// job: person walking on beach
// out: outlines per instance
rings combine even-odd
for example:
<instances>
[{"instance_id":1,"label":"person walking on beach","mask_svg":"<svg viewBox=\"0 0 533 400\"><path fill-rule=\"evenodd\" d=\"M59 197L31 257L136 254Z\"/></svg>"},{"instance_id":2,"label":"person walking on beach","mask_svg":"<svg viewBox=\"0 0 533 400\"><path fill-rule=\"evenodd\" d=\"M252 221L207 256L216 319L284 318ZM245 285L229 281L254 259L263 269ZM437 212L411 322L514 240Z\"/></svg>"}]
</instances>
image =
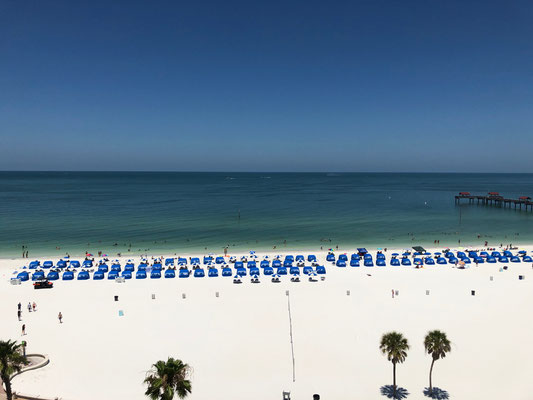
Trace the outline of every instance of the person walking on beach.
<instances>
[{"instance_id":1,"label":"person walking on beach","mask_svg":"<svg viewBox=\"0 0 533 400\"><path fill-rule=\"evenodd\" d=\"M61 312L59 312L58 317L60 323L62 323L62 319L63 317Z\"/></svg>"},{"instance_id":2,"label":"person walking on beach","mask_svg":"<svg viewBox=\"0 0 533 400\"><path fill-rule=\"evenodd\" d=\"M19 301L18 306L18 310L21 311L21 304Z\"/></svg>"},{"instance_id":3,"label":"person walking on beach","mask_svg":"<svg viewBox=\"0 0 533 400\"><path fill-rule=\"evenodd\" d=\"M36 310L36 304L37 303L33 302L32 306L34 313Z\"/></svg>"},{"instance_id":4,"label":"person walking on beach","mask_svg":"<svg viewBox=\"0 0 533 400\"><path fill-rule=\"evenodd\" d=\"M31 302L30 304L29 302L27 307L29 312L33 311L32 310Z\"/></svg>"},{"instance_id":5,"label":"person walking on beach","mask_svg":"<svg viewBox=\"0 0 533 400\"><path fill-rule=\"evenodd\" d=\"M25 326L25 324L23 324L22 327L22 336L26 335Z\"/></svg>"},{"instance_id":6,"label":"person walking on beach","mask_svg":"<svg viewBox=\"0 0 533 400\"><path fill-rule=\"evenodd\" d=\"M19 310L17 311L18 319L20 322L21 320L21 310Z\"/></svg>"}]
</instances>

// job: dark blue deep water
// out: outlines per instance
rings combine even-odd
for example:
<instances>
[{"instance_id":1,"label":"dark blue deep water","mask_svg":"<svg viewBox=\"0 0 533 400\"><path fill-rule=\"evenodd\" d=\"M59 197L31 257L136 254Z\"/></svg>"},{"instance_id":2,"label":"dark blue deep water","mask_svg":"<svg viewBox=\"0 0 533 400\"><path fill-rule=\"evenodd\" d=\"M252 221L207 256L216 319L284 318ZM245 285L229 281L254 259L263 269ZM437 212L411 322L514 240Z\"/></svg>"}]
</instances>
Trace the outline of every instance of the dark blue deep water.
<instances>
[{"instance_id":1,"label":"dark blue deep water","mask_svg":"<svg viewBox=\"0 0 533 400\"><path fill-rule=\"evenodd\" d=\"M533 196L533 174L400 174L254 173L166 173L74 172L0 172L0 257L21 256L22 245L28 246L31 257L36 255L93 252L118 253L160 252L203 251L220 252L224 246L239 249L315 249L333 247L398 247L417 244L430 245L438 238L442 245L475 244L524 243L533 241L533 212L469 205L455 206L454 197L461 190L483 195L490 191L498 191L506 197Z\"/></svg>"}]
</instances>

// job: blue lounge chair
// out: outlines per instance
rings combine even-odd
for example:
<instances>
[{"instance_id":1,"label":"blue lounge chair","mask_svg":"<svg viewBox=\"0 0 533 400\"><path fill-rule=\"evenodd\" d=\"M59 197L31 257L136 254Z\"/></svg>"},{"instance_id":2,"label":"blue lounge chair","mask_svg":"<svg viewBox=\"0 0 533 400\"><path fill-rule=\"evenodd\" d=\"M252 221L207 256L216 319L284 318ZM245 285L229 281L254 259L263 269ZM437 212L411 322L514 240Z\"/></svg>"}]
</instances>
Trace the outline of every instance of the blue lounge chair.
<instances>
[{"instance_id":1,"label":"blue lounge chair","mask_svg":"<svg viewBox=\"0 0 533 400\"><path fill-rule=\"evenodd\" d=\"M309 275L313 273L314 272L312 267L308 266L304 266L303 269L303 274L305 275Z\"/></svg>"},{"instance_id":2,"label":"blue lounge chair","mask_svg":"<svg viewBox=\"0 0 533 400\"><path fill-rule=\"evenodd\" d=\"M204 256L203 260L203 264L206 265L213 262L214 261L213 257L209 256Z\"/></svg>"},{"instance_id":3,"label":"blue lounge chair","mask_svg":"<svg viewBox=\"0 0 533 400\"><path fill-rule=\"evenodd\" d=\"M376 265L379 266L383 267L386 266L386 260L384 259L377 259L376 261Z\"/></svg>"},{"instance_id":4,"label":"blue lounge chair","mask_svg":"<svg viewBox=\"0 0 533 400\"><path fill-rule=\"evenodd\" d=\"M512 256L510 259L511 262L514 263L520 263L521 261L521 259L517 256Z\"/></svg>"},{"instance_id":5,"label":"blue lounge chair","mask_svg":"<svg viewBox=\"0 0 533 400\"><path fill-rule=\"evenodd\" d=\"M218 270L215 268L209 268L208 271L208 277L218 277L219 275ZM230 273L231 275L231 270Z\"/></svg>"},{"instance_id":6,"label":"blue lounge chair","mask_svg":"<svg viewBox=\"0 0 533 400\"><path fill-rule=\"evenodd\" d=\"M292 275L300 275L300 269L298 267L294 266L292 267L290 267L289 273Z\"/></svg>"},{"instance_id":7,"label":"blue lounge chair","mask_svg":"<svg viewBox=\"0 0 533 400\"><path fill-rule=\"evenodd\" d=\"M270 264L268 260L262 260L260 263L260 267L262 268L269 267Z\"/></svg>"},{"instance_id":8,"label":"blue lounge chair","mask_svg":"<svg viewBox=\"0 0 533 400\"><path fill-rule=\"evenodd\" d=\"M146 279L147 277L146 271L144 270L138 270L136 273L136 279Z\"/></svg>"},{"instance_id":9,"label":"blue lounge chair","mask_svg":"<svg viewBox=\"0 0 533 400\"><path fill-rule=\"evenodd\" d=\"M485 262L484 258L478 256L474 258L474 262L478 264L481 264Z\"/></svg>"},{"instance_id":10,"label":"blue lounge chair","mask_svg":"<svg viewBox=\"0 0 533 400\"><path fill-rule=\"evenodd\" d=\"M247 275L246 270L244 267L241 267L236 269L236 274L240 276L245 276Z\"/></svg>"},{"instance_id":11,"label":"blue lounge chair","mask_svg":"<svg viewBox=\"0 0 533 400\"><path fill-rule=\"evenodd\" d=\"M43 268L52 268L53 266L53 262L51 261L45 261L43 264Z\"/></svg>"},{"instance_id":12,"label":"blue lounge chair","mask_svg":"<svg viewBox=\"0 0 533 400\"><path fill-rule=\"evenodd\" d=\"M451 264L458 264L459 260L455 257L451 257L448 259L448 263Z\"/></svg>"},{"instance_id":13,"label":"blue lounge chair","mask_svg":"<svg viewBox=\"0 0 533 400\"><path fill-rule=\"evenodd\" d=\"M38 271L32 274L32 281L40 280L45 278L45 275L43 271Z\"/></svg>"},{"instance_id":14,"label":"blue lounge chair","mask_svg":"<svg viewBox=\"0 0 533 400\"><path fill-rule=\"evenodd\" d=\"M472 259L476 259L475 258L479 257L477 252L475 251L471 251L468 253L468 257Z\"/></svg>"},{"instance_id":15,"label":"blue lounge chair","mask_svg":"<svg viewBox=\"0 0 533 400\"><path fill-rule=\"evenodd\" d=\"M77 280L89 280L90 278L89 272L85 271L80 271L77 276Z\"/></svg>"},{"instance_id":16,"label":"blue lounge chair","mask_svg":"<svg viewBox=\"0 0 533 400\"><path fill-rule=\"evenodd\" d=\"M348 258L346 254L340 254L338 258L338 260L347 261L348 261Z\"/></svg>"},{"instance_id":17,"label":"blue lounge chair","mask_svg":"<svg viewBox=\"0 0 533 400\"><path fill-rule=\"evenodd\" d=\"M370 257L370 259L364 259L364 266L367 267L373 267L374 265L373 261Z\"/></svg>"},{"instance_id":18,"label":"blue lounge chair","mask_svg":"<svg viewBox=\"0 0 533 400\"><path fill-rule=\"evenodd\" d=\"M466 264L471 264L471 260L467 257L465 257L460 260Z\"/></svg>"},{"instance_id":19,"label":"blue lounge chair","mask_svg":"<svg viewBox=\"0 0 533 400\"><path fill-rule=\"evenodd\" d=\"M268 276L269 275L273 275L274 271L273 268L268 266L263 269L263 274Z\"/></svg>"},{"instance_id":20,"label":"blue lounge chair","mask_svg":"<svg viewBox=\"0 0 533 400\"><path fill-rule=\"evenodd\" d=\"M381 259L385 260L386 257L385 256L383 253L378 253L376 256L376 260L380 260Z\"/></svg>"},{"instance_id":21,"label":"blue lounge chair","mask_svg":"<svg viewBox=\"0 0 533 400\"><path fill-rule=\"evenodd\" d=\"M501 263L508 263L509 261L509 260L506 256L502 256L498 258L498 261Z\"/></svg>"},{"instance_id":22,"label":"blue lounge chair","mask_svg":"<svg viewBox=\"0 0 533 400\"><path fill-rule=\"evenodd\" d=\"M365 254L363 258L365 260L372 260L372 255L370 254Z\"/></svg>"},{"instance_id":23,"label":"blue lounge chair","mask_svg":"<svg viewBox=\"0 0 533 400\"><path fill-rule=\"evenodd\" d=\"M338 259L336 263L336 266L339 267L346 267L346 261L344 260Z\"/></svg>"},{"instance_id":24,"label":"blue lounge chair","mask_svg":"<svg viewBox=\"0 0 533 400\"><path fill-rule=\"evenodd\" d=\"M438 257L437 260L437 264L444 265L442 264L447 264L447 262L445 258L443 257Z\"/></svg>"},{"instance_id":25,"label":"blue lounge chair","mask_svg":"<svg viewBox=\"0 0 533 400\"><path fill-rule=\"evenodd\" d=\"M105 273L108 272L108 266L106 264L102 264L98 266L98 271Z\"/></svg>"},{"instance_id":26,"label":"blue lounge chair","mask_svg":"<svg viewBox=\"0 0 533 400\"><path fill-rule=\"evenodd\" d=\"M174 258L166 258L165 261L165 266L174 266L174 262L175 262Z\"/></svg>"},{"instance_id":27,"label":"blue lounge chair","mask_svg":"<svg viewBox=\"0 0 533 400\"><path fill-rule=\"evenodd\" d=\"M356 261L360 260L360 258L359 254L355 253L354 252L351 256L351 260L358 260Z\"/></svg>"},{"instance_id":28,"label":"blue lounge chair","mask_svg":"<svg viewBox=\"0 0 533 400\"><path fill-rule=\"evenodd\" d=\"M113 264L111 267L111 271L118 272L122 271L121 270L121 268L120 264Z\"/></svg>"},{"instance_id":29,"label":"blue lounge chair","mask_svg":"<svg viewBox=\"0 0 533 400\"><path fill-rule=\"evenodd\" d=\"M390 262L390 265L393 266L400 266L400 260L397 258L392 258Z\"/></svg>"},{"instance_id":30,"label":"blue lounge chair","mask_svg":"<svg viewBox=\"0 0 533 400\"><path fill-rule=\"evenodd\" d=\"M257 265L256 261L248 261L247 266L247 268L255 268Z\"/></svg>"},{"instance_id":31,"label":"blue lounge chair","mask_svg":"<svg viewBox=\"0 0 533 400\"><path fill-rule=\"evenodd\" d=\"M285 260L283 264L284 267L289 268L293 265L293 261L287 260Z\"/></svg>"},{"instance_id":32,"label":"blue lounge chair","mask_svg":"<svg viewBox=\"0 0 533 400\"><path fill-rule=\"evenodd\" d=\"M459 251L456 256L457 258L462 259L467 257L465 252Z\"/></svg>"},{"instance_id":33,"label":"blue lounge chair","mask_svg":"<svg viewBox=\"0 0 533 400\"><path fill-rule=\"evenodd\" d=\"M198 268L194 270L194 277L205 277L205 271L203 269L199 268Z\"/></svg>"},{"instance_id":34,"label":"blue lounge chair","mask_svg":"<svg viewBox=\"0 0 533 400\"><path fill-rule=\"evenodd\" d=\"M108 275L108 280L112 280L116 279L119 275L119 271L110 271Z\"/></svg>"},{"instance_id":35,"label":"blue lounge chair","mask_svg":"<svg viewBox=\"0 0 533 400\"><path fill-rule=\"evenodd\" d=\"M410 259L408 258L402 258L401 263L402 266L410 266L412 265Z\"/></svg>"},{"instance_id":36,"label":"blue lounge chair","mask_svg":"<svg viewBox=\"0 0 533 400\"><path fill-rule=\"evenodd\" d=\"M226 267L222 269L222 276L224 277L228 276L230 277L232 276L232 272L230 268L228 267Z\"/></svg>"},{"instance_id":37,"label":"blue lounge chair","mask_svg":"<svg viewBox=\"0 0 533 400\"><path fill-rule=\"evenodd\" d=\"M350 266L353 267L359 267L360 265L359 260L351 259L350 262Z\"/></svg>"},{"instance_id":38,"label":"blue lounge chair","mask_svg":"<svg viewBox=\"0 0 533 400\"><path fill-rule=\"evenodd\" d=\"M426 257L424 260L425 264L428 265L435 265L435 260L431 257Z\"/></svg>"},{"instance_id":39,"label":"blue lounge chair","mask_svg":"<svg viewBox=\"0 0 533 400\"><path fill-rule=\"evenodd\" d=\"M533 261L532 257L526 255L526 256L523 257L522 260L524 262L530 263L533 262Z\"/></svg>"},{"instance_id":40,"label":"blue lounge chair","mask_svg":"<svg viewBox=\"0 0 533 400\"><path fill-rule=\"evenodd\" d=\"M316 273L319 274L326 274L326 270L324 266L317 266L316 269Z\"/></svg>"},{"instance_id":41,"label":"blue lounge chair","mask_svg":"<svg viewBox=\"0 0 533 400\"><path fill-rule=\"evenodd\" d=\"M134 269L134 265L135 264L129 263L125 265L125 269L124 270L129 272L133 272L135 268Z\"/></svg>"},{"instance_id":42,"label":"blue lounge chair","mask_svg":"<svg viewBox=\"0 0 533 400\"><path fill-rule=\"evenodd\" d=\"M489 253L485 251L481 251L479 255L482 257L486 257L485 258L489 256Z\"/></svg>"},{"instance_id":43,"label":"blue lounge chair","mask_svg":"<svg viewBox=\"0 0 533 400\"><path fill-rule=\"evenodd\" d=\"M139 263L138 270L139 271L146 271L147 267L147 264L143 263L141 263L140 265Z\"/></svg>"},{"instance_id":44,"label":"blue lounge chair","mask_svg":"<svg viewBox=\"0 0 533 400\"><path fill-rule=\"evenodd\" d=\"M249 272L250 276L259 275L260 275L260 271L259 268L255 267L253 267L249 269Z\"/></svg>"},{"instance_id":45,"label":"blue lounge chair","mask_svg":"<svg viewBox=\"0 0 533 400\"><path fill-rule=\"evenodd\" d=\"M67 262L61 259L57 262L57 267L60 268L66 268L67 264L65 263Z\"/></svg>"},{"instance_id":46,"label":"blue lounge chair","mask_svg":"<svg viewBox=\"0 0 533 400\"><path fill-rule=\"evenodd\" d=\"M335 262L335 255L333 253L329 253L326 258L326 261L331 262Z\"/></svg>"},{"instance_id":47,"label":"blue lounge chair","mask_svg":"<svg viewBox=\"0 0 533 400\"><path fill-rule=\"evenodd\" d=\"M103 280L105 276L105 273L101 271L96 271L93 275L93 280Z\"/></svg>"},{"instance_id":48,"label":"blue lounge chair","mask_svg":"<svg viewBox=\"0 0 533 400\"><path fill-rule=\"evenodd\" d=\"M294 262L294 256L290 255L288 255L285 257L285 261L290 261L291 263Z\"/></svg>"},{"instance_id":49,"label":"blue lounge chair","mask_svg":"<svg viewBox=\"0 0 533 400\"><path fill-rule=\"evenodd\" d=\"M188 261L186 258L180 257L178 259L178 264L180 264L187 265Z\"/></svg>"},{"instance_id":50,"label":"blue lounge chair","mask_svg":"<svg viewBox=\"0 0 533 400\"><path fill-rule=\"evenodd\" d=\"M239 268L244 268L244 263L241 261L236 261L234 265L234 268L238 269Z\"/></svg>"},{"instance_id":51,"label":"blue lounge chair","mask_svg":"<svg viewBox=\"0 0 533 400\"><path fill-rule=\"evenodd\" d=\"M287 275L287 268L285 267L279 267L277 270L277 274L280 275Z\"/></svg>"},{"instance_id":52,"label":"blue lounge chair","mask_svg":"<svg viewBox=\"0 0 533 400\"><path fill-rule=\"evenodd\" d=\"M33 261L29 263L29 269L36 269L40 266L40 262L38 261Z\"/></svg>"},{"instance_id":53,"label":"blue lounge chair","mask_svg":"<svg viewBox=\"0 0 533 400\"><path fill-rule=\"evenodd\" d=\"M160 279L161 277L161 270L152 270L150 276L151 279Z\"/></svg>"},{"instance_id":54,"label":"blue lounge chair","mask_svg":"<svg viewBox=\"0 0 533 400\"><path fill-rule=\"evenodd\" d=\"M196 257L192 258L191 259L191 264L200 264L200 258Z\"/></svg>"},{"instance_id":55,"label":"blue lounge chair","mask_svg":"<svg viewBox=\"0 0 533 400\"><path fill-rule=\"evenodd\" d=\"M162 264L160 263L154 263L152 267L153 270L156 270L161 271L162 269Z\"/></svg>"},{"instance_id":56,"label":"blue lounge chair","mask_svg":"<svg viewBox=\"0 0 533 400\"><path fill-rule=\"evenodd\" d=\"M128 271L124 270L121 275L124 279L132 279L132 271Z\"/></svg>"},{"instance_id":57,"label":"blue lounge chair","mask_svg":"<svg viewBox=\"0 0 533 400\"><path fill-rule=\"evenodd\" d=\"M453 252L446 252L444 256L449 259L450 258L454 258L455 256Z\"/></svg>"},{"instance_id":58,"label":"blue lounge chair","mask_svg":"<svg viewBox=\"0 0 533 400\"><path fill-rule=\"evenodd\" d=\"M91 268L93 265L93 261L91 260L84 260L82 264L83 267L86 268Z\"/></svg>"},{"instance_id":59,"label":"blue lounge chair","mask_svg":"<svg viewBox=\"0 0 533 400\"><path fill-rule=\"evenodd\" d=\"M47 275L47 279L51 281L57 280L59 279L59 275L58 272L52 271L50 271Z\"/></svg>"},{"instance_id":60,"label":"blue lounge chair","mask_svg":"<svg viewBox=\"0 0 533 400\"><path fill-rule=\"evenodd\" d=\"M79 268L80 266L80 262L76 260L72 260L71 262L70 260L70 267L75 268Z\"/></svg>"},{"instance_id":61,"label":"blue lounge chair","mask_svg":"<svg viewBox=\"0 0 533 400\"><path fill-rule=\"evenodd\" d=\"M295 259L297 262L300 261L305 261L305 259L303 255L297 255Z\"/></svg>"},{"instance_id":62,"label":"blue lounge chair","mask_svg":"<svg viewBox=\"0 0 533 400\"><path fill-rule=\"evenodd\" d=\"M187 269L180 269L179 272L179 278L188 278L190 274L190 271Z\"/></svg>"},{"instance_id":63,"label":"blue lounge chair","mask_svg":"<svg viewBox=\"0 0 533 400\"><path fill-rule=\"evenodd\" d=\"M308 255L307 260L309 262L316 262L317 260L315 255Z\"/></svg>"},{"instance_id":64,"label":"blue lounge chair","mask_svg":"<svg viewBox=\"0 0 533 400\"><path fill-rule=\"evenodd\" d=\"M513 255L511 251L507 250L506 249L503 253L504 256L509 258L513 257Z\"/></svg>"},{"instance_id":65,"label":"blue lounge chair","mask_svg":"<svg viewBox=\"0 0 533 400\"><path fill-rule=\"evenodd\" d=\"M497 261L495 257L490 256L486 258L486 262L489 263L496 263Z\"/></svg>"},{"instance_id":66,"label":"blue lounge chair","mask_svg":"<svg viewBox=\"0 0 533 400\"><path fill-rule=\"evenodd\" d=\"M502 256L500 252L498 251L492 251L491 256L497 258L501 257Z\"/></svg>"},{"instance_id":67,"label":"blue lounge chair","mask_svg":"<svg viewBox=\"0 0 533 400\"><path fill-rule=\"evenodd\" d=\"M272 267L274 268L278 268L282 266L281 261L276 259L272 261Z\"/></svg>"}]
</instances>

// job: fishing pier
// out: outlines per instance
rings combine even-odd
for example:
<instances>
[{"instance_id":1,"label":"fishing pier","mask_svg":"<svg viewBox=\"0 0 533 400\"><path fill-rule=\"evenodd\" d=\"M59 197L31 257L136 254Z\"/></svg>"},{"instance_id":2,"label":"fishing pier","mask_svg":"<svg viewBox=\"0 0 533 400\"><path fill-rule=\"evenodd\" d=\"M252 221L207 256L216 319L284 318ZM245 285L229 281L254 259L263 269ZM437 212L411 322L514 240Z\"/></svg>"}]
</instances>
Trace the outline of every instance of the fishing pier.
<instances>
[{"instance_id":1,"label":"fishing pier","mask_svg":"<svg viewBox=\"0 0 533 400\"><path fill-rule=\"evenodd\" d=\"M522 210L523 206L526 211L533 210L533 202L530 196L522 196L517 199L511 199L503 197L497 192L490 192L486 195L471 195L470 192L461 192L455 196L455 203L459 205L462 201L467 200L469 204L475 204L473 203L489 206L507 207L511 208L514 204L514 209L518 208Z\"/></svg>"}]
</instances>

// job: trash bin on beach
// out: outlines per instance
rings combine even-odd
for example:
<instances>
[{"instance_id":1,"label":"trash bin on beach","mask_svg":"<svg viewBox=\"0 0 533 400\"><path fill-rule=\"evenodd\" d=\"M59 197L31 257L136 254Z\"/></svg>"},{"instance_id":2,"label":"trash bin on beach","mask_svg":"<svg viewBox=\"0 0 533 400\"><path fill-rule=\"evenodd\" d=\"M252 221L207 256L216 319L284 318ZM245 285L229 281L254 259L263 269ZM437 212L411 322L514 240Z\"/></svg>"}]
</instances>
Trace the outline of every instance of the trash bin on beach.
<instances>
[{"instance_id":1,"label":"trash bin on beach","mask_svg":"<svg viewBox=\"0 0 533 400\"><path fill-rule=\"evenodd\" d=\"M526 278L522 275L519 275L519 280L523 280Z\"/></svg>"},{"instance_id":2,"label":"trash bin on beach","mask_svg":"<svg viewBox=\"0 0 533 400\"><path fill-rule=\"evenodd\" d=\"M471 295L474 296L475 296L475 290L471 290Z\"/></svg>"},{"instance_id":3,"label":"trash bin on beach","mask_svg":"<svg viewBox=\"0 0 533 400\"><path fill-rule=\"evenodd\" d=\"M119 301L119 296L117 295L114 296L114 300L115 302Z\"/></svg>"}]
</instances>

